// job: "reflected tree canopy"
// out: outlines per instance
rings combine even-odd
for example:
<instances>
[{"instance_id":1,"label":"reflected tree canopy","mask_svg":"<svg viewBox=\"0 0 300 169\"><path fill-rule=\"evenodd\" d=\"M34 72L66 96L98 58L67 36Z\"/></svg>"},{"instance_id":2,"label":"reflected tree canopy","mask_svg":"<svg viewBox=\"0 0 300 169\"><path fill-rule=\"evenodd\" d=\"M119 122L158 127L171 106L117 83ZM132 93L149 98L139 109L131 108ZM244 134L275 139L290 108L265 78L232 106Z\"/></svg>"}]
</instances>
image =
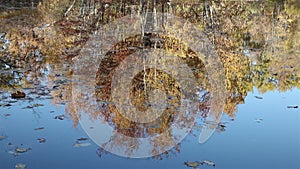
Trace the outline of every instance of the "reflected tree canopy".
<instances>
[{"instance_id":1,"label":"reflected tree canopy","mask_svg":"<svg viewBox=\"0 0 300 169\"><path fill-rule=\"evenodd\" d=\"M234 117L238 104L242 104L248 92L256 88L262 93L275 90L286 91L295 87L300 89L300 30L300 2L296 0L272 0L261 2L229 2L207 1L199 3L188 1L175 0L170 3L166 1L139 1L55 0L45 0L42 2L37 0L30 3L23 1L1 1L0 12L0 92L11 92L28 88L37 88L46 82L53 98L53 102L66 104L66 111L72 118L76 127L80 117L75 109L75 104L85 107L86 111L91 113L90 118L96 120L101 113L109 123L119 132L127 136L136 137L147 137L165 131L173 121L182 97L179 85L169 74L153 69L146 69L135 76L131 84L130 98L134 106L141 111L145 111L153 105L148 103L163 104L162 108L156 105L156 109L164 109L163 113L157 120L146 124L133 122L123 117L118 111L116 107L111 105L111 81L116 67L128 56L139 50L154 48L163 49L174 54L181 59L190 67L197 82L194 86L199 86L204 94L199 99L199 109L202 119L205 117L210 108L210 95L212 91L205 65L187 45L174 37L170 37L166 34L142 33L119 42L107 53L98 70L95 85L97 100L102 106L101 110L93 112L88 111L94 107L84 97L79 95L74 99L71 82L73 72L72 63L91 35L98 31L102 26L124 16L147 11L155 11L163 13L171 13L192 23L200 30L205 33L216 50L225 70L227 93L224 113ZM138 143L132 142L125 143L122 138L115 138L120 145L125 144L130 148L139 147ZM171 132L164 135L163 141L166 145L173 141L168 136ZM153 98L153 92L157 92L157 88L165 92L159 93L160 98ZM174 151L179 152L181 146L177 146ZM154 154L159 150L153 149ZM130 149L127 153L130 157Z\"/></svg>"}]
</instances>

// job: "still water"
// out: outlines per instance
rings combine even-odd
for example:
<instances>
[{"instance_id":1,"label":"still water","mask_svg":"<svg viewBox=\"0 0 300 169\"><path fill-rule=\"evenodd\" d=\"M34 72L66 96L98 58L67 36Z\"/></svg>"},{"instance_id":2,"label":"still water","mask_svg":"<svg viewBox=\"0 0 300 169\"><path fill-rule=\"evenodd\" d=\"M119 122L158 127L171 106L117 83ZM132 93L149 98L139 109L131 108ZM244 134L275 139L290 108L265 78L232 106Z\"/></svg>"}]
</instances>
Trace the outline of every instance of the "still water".
<instances>
[{"instance_id":1,"label":"still water","mask_svg":"<svg viewBox=\"0 0 300 169\"><path fill-rule=\"evenodd\" d=\"M142 168L187 168L182 164L186 161L194 161L211 160L216 163L216 168L299 168L300 149L299 122L300 118L298 109L287 109L287 105L294 104L299 104L299 89L295 89L284 93L278 92L268 92L262 95L256 91L248 93L244 104L238 105L238 112L233 122L229 117L223 117L222 122L226 122L226 130L222 132L215 132L213 136L204 144L199 144L198 140L199 130L196 129L181 142L180 152L171 153L161 159L146 158L144 159L130 159L118 156L108 153L104 153L99 157L97 154L99 147L92 140L86 141L92 145L85 147L74 147L76 140L80 138L89 138L80 126L74 127L72 120L68 119L61 121L53 118L58 115L65 114L65 106L61 105L53 105L50 100L36 100L30 103L26 101L14 103L12 107L1 107L1 134L8 137L1 141L1 168L13 168L18 163L24 163L30 168ZM8 152L13 149L17 146L33 149L16 157ZM22 108L35 103L46 105L32 109L26 109ZM46 138L46 143L38 143L37 138ZM253 96L262 96L262 101ZM40 127L44 127L44 130L33 130ZM11 116L5 118L4 114L11 114ZM201 168L211 168L208 165ZM261 122L256 120L261 118Z\"/></svg>"},{"instance_id":2,"label":"still water","mask_svg":"<svg viewBox=\"0 0 300 169\"><path fill-rule=\"evenodd\" d=\"M299 23L300 5L295 1L233 2L221 2L159 1L123 2L71 1L65 0L57 2L52 0L26 2L22 1L1 2L0 15L0 168L58 169L105 168L167 168L182 169L186 168L255 169L271 169L275 168L290 169L300 168L300 71L299 64L300 40Z\"/></svg>"}]
</instances>

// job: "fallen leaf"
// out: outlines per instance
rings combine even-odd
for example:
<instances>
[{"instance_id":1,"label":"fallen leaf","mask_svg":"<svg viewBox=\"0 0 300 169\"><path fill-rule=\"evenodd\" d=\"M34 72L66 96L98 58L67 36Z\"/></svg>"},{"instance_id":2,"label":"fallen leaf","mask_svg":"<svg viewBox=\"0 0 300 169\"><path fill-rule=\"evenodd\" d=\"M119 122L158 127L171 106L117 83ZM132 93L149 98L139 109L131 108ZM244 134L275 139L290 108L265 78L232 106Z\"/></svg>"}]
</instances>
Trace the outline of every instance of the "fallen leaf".
<instances>
[{"instance_id":1,"label":"fallen leaf","mask_svg":"<svg viewBox=\"0 0 300 169\"><path fill-rule=\"evenodd\" d=\"M65 118L65 116L63 115L57 115L59 116L55 116L54 119L64 120Z\"/></svg>"},{"instance_id":2,"label":"fallen leaf","mask_svg":"<svg viewBox=\"0 0 300 169\"><path fill-rule=\"evenodd\" d=\"M194 162L184 162L184 166L185 165L189 167L196 168L200 165L200 162L196 161Z\"/></svg>"},{"instance_id":3,"label":"fallen leaf","mask_svg":"<svg viewBox=\"0 0 300 169\"><path fill-rule=\"evenodd\" d=\"M15 150L16 153L24 153L32 149L30 148L24 148L16 147Z\"/></svg>"},{"instance_id":4,"label":"fallen leaf","mask_svg":"<svg viewBox=\"0 0 300 169\"><path fill-rule=\"evenodd\" d=\"M263 97L257 96L253 96L258 99L263 99Z\"/></svg>"},{"instance_id":5,"label":"fallen leaf","mask_svg":"<svg viewBox=\"0 0 300 169\"><path fill-rule=\"evenodd\" d=\"M214 166L215 168L215 162L207 160L203 160L205 161L201 162L201 165L205 164L210 166Z\"/></svg>"},{"instance_id":6,"label":"fallen leaf","mask_svg":"<svg viewBox=\"0 0 300 169\"><path fill-rule=\"evenodd\" d=\"M39 143L45 143L46 141L46 139L44 138L39 138L37 139Z\"/></svg>"},{"instance_id":7,"label":"fallen leaf","mask_svg":"<svg viewBox=\"0 0 300 169\"><path fill-rule=\"evenodd\" d=\"M90 140L87 138L81 138L77 139L77 141L81 141Z\"/></svg>"},{"instance_id":8,"label":"fallen leaf","mask_svg":"<svg viewBox=\"0 0 300 169\"><path fill-rule=\"evenodd\" d=\"M34 107L38 107L43 106L45 105L37 103L32 105Z\"/></svg>"},{"instance_id":9,"label":"fallen leaf","mask_svg":"<svg viewBox=\"0 0 300 169\"><path fill-rule=\"evenodd\" d=\"M0 104L0 107L6 107L13 106L11 104L7 103L2 103L4 104Z\"/></svg>"},{"instance_id":10,"label":"fallen leaf","mask_svg":"<svg viewBox=\"0 0 300 169\"><path fill-rule=\"evenodd\" d=\"M19 163L15 165L15 168L18 169L25 169L26 167L26 165L22 163Z\"/></svg>"},{"instance_id":11,"label":"fallen leaf","mask_svg":"<svg viewBox=\"0 0 300 169\"><path fill-rule=\"evenodd\" d=\"M297 109L299 107L297 106L287 106L287 108L293 108Z\"/></svg>"},{"instance_id":12,"label":"fallen leaf","mask_svg":"<svg viewBox=\"0 0 300 169\"><path fill-rule=\"evenodd\" d=\"M260 118L261 119L255 119L255 122L260 123L264 120Z\"/></svg>"},{"instance_id":13,"label":"fallen leaf","mask_svg":"<svg viewBox=\"0 0 300 169\"><path fill-rule=\"evenodd\" d=\"M11 96L13 99L24 98L26 97L24 96L26 96L24 92L18 91L16 92L11 94Z\"/></svg>"},{"instance_id":14,"label":"fallen leaf","mask_svg":"<svg viewBox=\"0 0 300 169\"><path fill-rule=\"evenodd\" d=\"M35 130L43 130L45 128L43 127L39 127L37 128L33 129Z\"/></svg>"}]
</instances>

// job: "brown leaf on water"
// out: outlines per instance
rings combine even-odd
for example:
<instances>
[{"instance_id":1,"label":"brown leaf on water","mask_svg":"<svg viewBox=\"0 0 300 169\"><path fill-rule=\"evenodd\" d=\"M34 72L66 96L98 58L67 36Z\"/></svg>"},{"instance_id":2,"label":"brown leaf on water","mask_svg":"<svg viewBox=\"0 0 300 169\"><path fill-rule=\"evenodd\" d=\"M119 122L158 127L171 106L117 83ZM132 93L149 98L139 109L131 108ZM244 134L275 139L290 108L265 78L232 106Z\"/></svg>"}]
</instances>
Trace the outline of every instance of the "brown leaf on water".
<instances>
[{"instance_id":1,"label":"brown leaf on water","mask_svg":"<svg viewBox=\"0 0 300 169\"><path fill-rule=\"evenodd\" d=\"M24 92L18 91L16 92L11 94L11 96L13 99L24 98L26 97L24 96L26 96Z\"/></svg>"}]
</instances>

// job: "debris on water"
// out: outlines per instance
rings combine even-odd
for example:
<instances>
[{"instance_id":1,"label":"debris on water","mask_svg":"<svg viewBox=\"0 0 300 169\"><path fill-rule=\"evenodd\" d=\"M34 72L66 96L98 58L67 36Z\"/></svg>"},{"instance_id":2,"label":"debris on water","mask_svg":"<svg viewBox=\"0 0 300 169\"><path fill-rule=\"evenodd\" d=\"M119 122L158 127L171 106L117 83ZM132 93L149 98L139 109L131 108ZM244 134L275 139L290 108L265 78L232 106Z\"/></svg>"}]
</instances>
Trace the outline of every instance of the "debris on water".
<instances>
[{"instance_id":1,"label":"debris on water","mask_svg":"<svg viewBox=\"0 0 300 169\"><path fill-rule=\"evenodd\" d=\"M33 129L35 130L44 130L46 128L42 127L38 127L38 128Z\"/></svg>"},{"instance_id":2,"label":"debris on water","mask_svg":"<svg viewBox=\"0 0 300 169\"><path fill-rule=\"evenodd\" d=\"M53 111L50 111L50 113L54 113L56 111L51 110Z\"/></svg>"},{"instance_id":3,"label":"debris on water","mask_svg":"<svg viewBox=\"0 0 300 169\"><path fill-rule=\"evenodd\" d=\"M225 127L224 123L219 123L216 129L218 132L222 132L226 131L226 125Z\"/></svg>"},{"instance_id":4,"label":"debris on water","mask_svg":"<svg viewBox=\"0 0 300 169\"><path fill-rule=\"evenodd\" d=\"M81 138L77 139L77 141L85 141L90 139L87 138Z\"/></svg>"},{"instance_id":5,"label":"debris on water","mask_svg":"<svg viewBox=\"0 0 300 169\"><path fill-rule=\"evenodd\" d=\"M196 169L201 163L197 161L193 161L195 162L184 162L184 166L185 165L188 167L193 167L191 168Z\"/></svg>"},{"instance_id":6,"label":"debris on water","mask_svg":"<svg viewBox=\"0 0 300 169\"><path fill-rule=\"evenodd\" d=\"M0 136L0 141L6 139L8 137L1 135Z\"/></svg>"},{"instance_id":7,"label":"debris on water","mask_svg":"<svg viewBox=\"0 0 300 169\"><path fill-rule=\"evenodd\" d=\"M215 165L216 167L215 162L207 160L203 160L205 161L201 162L201 165L205 165L203 164L207 165L215 167Z\"/></svg>"},{"instance_id":8,"label":"debris on water","mask_svg":"<svg viewBox=\"0 0 300 169\"><path fill-rule=\"evenodd\" d=\"M23 109L30 109L34 108L34 107L30 105L28 106L21 108Z\"/></svg>"},{"instance_id":9,"label":"debris on water","mask_svg":"<svg viewBox=\"0 0 300 169\"><path fill-rule=\"evenodd\" d=\"M46 141L46 139L44 138L39 138L37 139L39 143L45 143Z\"/></svg>"},{"instance_id":10,"label":"debris on water","mask_svg":"<svg viewBox=\"0 0 300 169\"><path fill-rule=\"evenodd\" d=\"M263 99L263 97L259 96L253 96L258 99Z\"/></svg>"},{"instance_id":11,"label":"debris on water","mask_svg":"<svg viewBox=\"0 0 300 169\"><path fill-rule=\"evenodd\" d=\"M15 153L24 153L32 149L30 148L24 148L16 147L15 149Z\"/></svg>"},{"instance_id":12,"label":"debris on water","mask_svg":"<svg viewBox=\"0 0 300 169\"><path fill-rule=\"evenodd\" d=\"M11 114L4 114L5 117L7 117L11 116Z\"/></svg>"},{"instance_id":13,"label":"debris on water","mask_svg":"<svg viewBox=\"0 0 300 169\"><path fill-rule=\"evenodd\" d=\"M64 120L65 119L65 115L57 115L59 116L55 116L54 119Z\"/></svg>"},{"instance_id":14,"label":"debris on water","mask_svg":"<svg viewBox=\"0 0 300 169\"><path fill-rule=\"evenodd\" d=\"M287 106L287 108L292 108L297 109L299 107L297 106Z\"/></svg>"},{"instance_id":15,"label":"debris on water","mask_svg":"<svg viewBox=\"0 0 300 169\"><path fill-rule=\"evenodd\" d=\"M4 104L0 104L0 107L6 107L13 106L9 103L2 103Z\"/></svg>"},{"instance_id":16,"label":"debris on water","mask_svg":"<svg viewBox=\"0 0 300 169\"><path fill-rule=\"evenodd\" d=\"M13 99L24 98L26 97L24 96L26 96L24 92L18 91L16 92L11 94L11 96Z\"/></svg>"},{"instance_id":17,"label":"debris on water","mask_svg":"<svg viewBox=\"0 0 300 169\"><path fill-rule=\"evenodd\" d=\"M81 143L77 142L72 146L75 147L86 147L91 145L91 143Z\"/></svg>"},{"instance_id":18,"label":"debris on water","mask_svg":"<svg viewBox=\"0 0 300 169\"><path fill-rule=\"evenodd\" d=\"M31 106L36 107L45 106L43 104L36 103Z\"/></svg>"},{"instance_id":19,"label":"debris on water","mask_svg":"<svg viewBox=\"0 0 300 169\"><path fill-rule=\"evenodd\" d=\"M26 167L26 165L22 163L19 163L15 165L15 168L18 169L25 169Z\"/></svg>"},{"instance_id":20,"label":"debris on water","mask_svg":"<svg viewBox=\"0 0 300 169\"><path fill-rule=\"evenodd\" d=\"M25 106L27 107L23 107L23 109L31 109L36 107L45 106L43 104L35 103L36 104Z\"/></svg>"},{"instance_id":21,"label":"debris on water","mask_svg":"<svg viewBox=\"0 0 300 169\"><path fill-rule=\"evenodd\" d=\"M260 118L259 119L255 119L255 122L260 123L264 120Z\"/></svg>"}]
</instances>

